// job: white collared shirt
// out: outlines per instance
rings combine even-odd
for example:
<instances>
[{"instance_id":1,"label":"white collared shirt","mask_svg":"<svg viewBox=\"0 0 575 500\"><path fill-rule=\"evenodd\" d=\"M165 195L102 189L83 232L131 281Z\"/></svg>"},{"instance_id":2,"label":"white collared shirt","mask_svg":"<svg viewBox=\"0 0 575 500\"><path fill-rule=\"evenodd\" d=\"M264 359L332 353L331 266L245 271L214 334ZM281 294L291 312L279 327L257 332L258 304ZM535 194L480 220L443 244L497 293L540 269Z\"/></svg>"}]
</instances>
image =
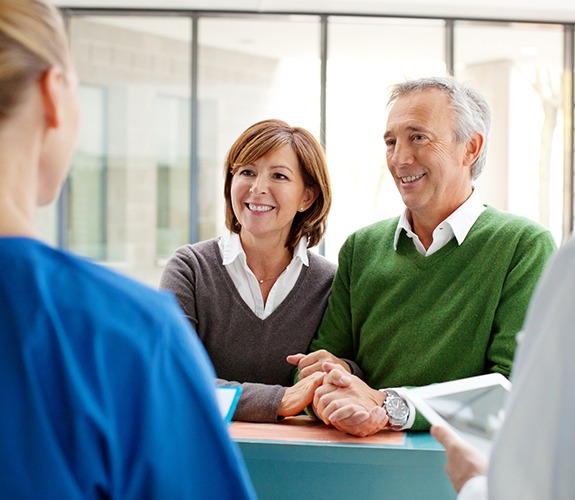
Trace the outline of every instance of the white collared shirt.
<instances>
[{"instance_id":1,"label":"white collared shirt","mask_svg":"<svg viewBox=\"0 0 575 500\"><path fill-rule=\"evenodd\" d=\"M443 247L455 236L459 245L461 245L471 228L485 208L478 192L474 189L470 197L455 211L434 229L432 243L427 251L419 238L412 230L411 224L408 217L409 212L407 207L401 216L395 233L394 244L394 249L397 249L397 243L402 230L405 230L407 234L412 240L415 246L420 253L425 256L429 256Z\"/></svg>"},{"instance_id":2,"label":"white collared shirt","mask_svg":"<svg viewBox=\"0 0 575 500\"><path fill-rule=\"evenodd\" d=\"M309 266L307 251L307 237L303 236L295 248L291 262L277 279L270 291L265 306L258 281L247 264L247 259L238 234L230 232L221 236L218 242L219 249L222 256L222 263L229 274L241 297L252 310L260 319L266 319L289 294L299 277L303 265Z\"/></svg>"}]
</instances>

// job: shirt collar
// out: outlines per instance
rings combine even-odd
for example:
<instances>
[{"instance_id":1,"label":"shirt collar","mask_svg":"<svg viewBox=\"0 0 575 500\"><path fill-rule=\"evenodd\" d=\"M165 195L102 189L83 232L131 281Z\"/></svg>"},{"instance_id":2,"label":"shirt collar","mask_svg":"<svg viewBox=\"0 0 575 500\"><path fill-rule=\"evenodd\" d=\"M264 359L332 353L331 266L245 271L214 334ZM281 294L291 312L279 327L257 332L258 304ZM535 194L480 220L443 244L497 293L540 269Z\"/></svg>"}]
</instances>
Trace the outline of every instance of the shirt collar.
<instances>
[{"instance_id":1,"label":"shirt collar","mask_svg":"<svg viewBox=\"0 0 575 500\"><path fill-rule=\"evenodd\" d=\"M442 222L448 224L451 228L459 245L461 245L471 228L485 208L481 198L476 189L473 189L471 196L456 210ZM409 219L409 211L406 207L400 218L395 232L394 241L394 249L397 250L397 244L402 230L412 233L412 228Z\"/></svg>"},{"instance_id":2,"label":"shirt collar","mask_svg":"<svg viewBox=\"0 0 575 500\"><path fill-rule=\"evenodd\" d=\"M222 263L224 266L230 264L239 258L245 263L246 261L246 256L238 233L228 232L222 235L218 243L222 257ZM309 261L307 251L307 236L303 235L294 249L292 263L296 258L301 260L304 265L309 266Z\"/></svg>"}]
</instances>

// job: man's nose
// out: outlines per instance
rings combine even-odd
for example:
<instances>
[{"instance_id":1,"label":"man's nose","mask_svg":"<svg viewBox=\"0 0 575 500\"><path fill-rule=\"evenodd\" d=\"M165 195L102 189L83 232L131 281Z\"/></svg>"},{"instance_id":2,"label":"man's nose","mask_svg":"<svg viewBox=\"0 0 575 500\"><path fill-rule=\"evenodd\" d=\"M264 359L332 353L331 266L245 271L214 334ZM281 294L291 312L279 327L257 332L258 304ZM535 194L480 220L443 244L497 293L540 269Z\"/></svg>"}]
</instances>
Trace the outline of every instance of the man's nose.
<instances>
[{"instance_id":1,"label":"man's nose","mask_svg":"<svg viewBox=\"0 0 575 500\"><path fill-rule=\"evenodd\" d=\"M413 161L413 153L412 149L409 145L404 142L397 141L395 145L390 159L393 166L397 166L398 167L411 164Z\"/></svg>"}]
</instances>

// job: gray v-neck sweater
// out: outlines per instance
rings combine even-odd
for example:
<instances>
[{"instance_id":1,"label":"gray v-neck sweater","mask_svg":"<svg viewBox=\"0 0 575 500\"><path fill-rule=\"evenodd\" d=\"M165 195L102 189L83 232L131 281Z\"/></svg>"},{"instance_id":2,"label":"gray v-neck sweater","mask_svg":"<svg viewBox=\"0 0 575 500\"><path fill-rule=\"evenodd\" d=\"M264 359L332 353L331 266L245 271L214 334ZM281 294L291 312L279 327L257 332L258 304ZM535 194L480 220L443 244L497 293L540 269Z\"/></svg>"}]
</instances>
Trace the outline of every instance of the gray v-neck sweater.
<instances>
[{"instance_id":1,"label":"gray v-neck sweater","mask_svg":"<svg viewBox=\"0 0 575 500\"><path fill-rule=\"evenodd\" d=\"M309 266L303 266L299 277L289 294L270 316L263 320L257 317L241 297L223 265L216 238L207 241L181 247L174 252L167 264L161 279L160 287L173 291L185 314L197 332L207 351L222 385L242 385L242 395L234 416L235 420L270 422L276 421L278 407L287 386L292 385L293 366L285 361L286 355L307 352L309 344L319 325L326 307L336 266L325 258L308 251Z\"/></svg>"}]
</instances>

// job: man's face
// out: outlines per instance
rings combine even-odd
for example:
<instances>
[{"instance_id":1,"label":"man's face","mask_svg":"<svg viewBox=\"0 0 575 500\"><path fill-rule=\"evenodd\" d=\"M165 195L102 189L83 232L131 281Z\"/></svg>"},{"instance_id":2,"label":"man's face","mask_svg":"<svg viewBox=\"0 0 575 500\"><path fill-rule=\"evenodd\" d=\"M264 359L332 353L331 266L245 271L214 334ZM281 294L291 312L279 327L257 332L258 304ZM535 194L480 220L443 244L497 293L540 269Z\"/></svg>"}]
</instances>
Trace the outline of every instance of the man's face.
<instances>
[{"instance_id":1,"label":"man's face","mask_svg":"<svg viewBox=\"0 0 575 500\"><path fill-rule=\"evenodd\" d=\"M444 93L434 89L428 89L407 94L397 99L390 110L384 139L387 147L386 155L388 167L406 206L411 212L413 217L421 220L432 218L431 223L439 218L438 223L456 210L470 196L472 188L470 166L475 157L469 154L467 141L457 143L455 139L453 120L453 112L449 106L449 99Z\"/></svg>"}]
</instances>

